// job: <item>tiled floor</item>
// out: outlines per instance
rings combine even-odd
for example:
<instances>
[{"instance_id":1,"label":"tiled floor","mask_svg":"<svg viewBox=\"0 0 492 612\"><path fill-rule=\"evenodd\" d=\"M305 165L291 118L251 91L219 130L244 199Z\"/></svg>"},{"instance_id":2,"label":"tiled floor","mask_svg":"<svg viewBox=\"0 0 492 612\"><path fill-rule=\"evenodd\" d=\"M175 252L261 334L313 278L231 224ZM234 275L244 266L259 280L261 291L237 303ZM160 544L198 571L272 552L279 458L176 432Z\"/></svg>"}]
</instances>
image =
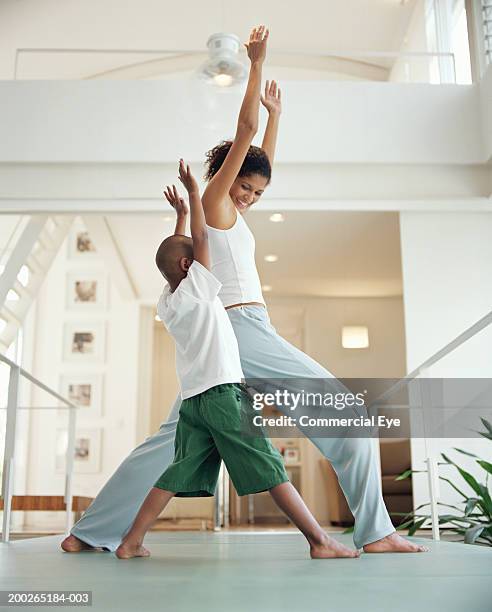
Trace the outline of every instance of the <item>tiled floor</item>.
<instances>
[{"instance_id":1,"label":"tiled floor","mask_svg":"<svg viewBox=\"0 0 492 612\"><path fill-rule=\"evenodd\" d=\"M406 555L402 554L364 555L359 559L311 561L303 537L296 533L264 531L195 532L151 532L145 541L152 553L152 558L120 561L112 554L99 552L68 554L59 551L60 536L43 537L0 545L0 590L90 590L93 594L93 611L144 611L165 610L199 612L209 610L235 612L345 611L438 612L490 612L492 608L492 552L490 548L416 538L432 547L429 553ZM336 538L351 546L351 536L335 534Z\"/></svg>"}]
</instances>

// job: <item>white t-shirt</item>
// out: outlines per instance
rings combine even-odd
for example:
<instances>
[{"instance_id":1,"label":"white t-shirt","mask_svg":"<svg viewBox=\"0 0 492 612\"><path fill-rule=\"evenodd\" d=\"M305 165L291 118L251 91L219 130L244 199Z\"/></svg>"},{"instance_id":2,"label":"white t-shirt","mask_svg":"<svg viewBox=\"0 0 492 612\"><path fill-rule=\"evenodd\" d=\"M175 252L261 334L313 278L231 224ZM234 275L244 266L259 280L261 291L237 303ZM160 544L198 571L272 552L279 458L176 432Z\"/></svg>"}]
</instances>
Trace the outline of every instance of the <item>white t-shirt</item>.
<instances>
[{"instance_id":1,"label":"white t-shirt","mask_svg":"<svg viewBox=\"0 0 492 612\"><path fill-rule=\"evenodd\" d=\"M227 383L239 383L243 378L237 341L227 314L218 296L221 284L210 271L197 261L193 261L186 276L172 294L167 284L158 302L157 313L176 343L176 368L181 390L182 399L189 398L217 385Z\"/></svg>"}]
</instances>

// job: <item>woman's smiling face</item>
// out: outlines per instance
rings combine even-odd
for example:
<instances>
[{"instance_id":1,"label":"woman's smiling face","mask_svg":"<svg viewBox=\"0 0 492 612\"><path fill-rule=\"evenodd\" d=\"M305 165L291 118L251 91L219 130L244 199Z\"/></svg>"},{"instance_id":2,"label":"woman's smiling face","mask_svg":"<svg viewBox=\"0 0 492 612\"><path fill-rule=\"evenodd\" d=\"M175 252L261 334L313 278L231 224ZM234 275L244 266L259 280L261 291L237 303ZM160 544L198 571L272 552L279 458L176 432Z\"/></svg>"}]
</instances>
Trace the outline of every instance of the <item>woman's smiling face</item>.
<instances>
[{"instance_id":1,"label":"woman's smiling face","mask_svg":"<svg viewBox=\"0 0 492 612\"><path fill-rule=\"evenodd\" d=\"M231 187L229 194L237 210L242 214L249 209L249 207L257 202L262 195L268 183L268 179L258 174L253 174L246 176L238 176Z\"/></svg>"}]
</instances>

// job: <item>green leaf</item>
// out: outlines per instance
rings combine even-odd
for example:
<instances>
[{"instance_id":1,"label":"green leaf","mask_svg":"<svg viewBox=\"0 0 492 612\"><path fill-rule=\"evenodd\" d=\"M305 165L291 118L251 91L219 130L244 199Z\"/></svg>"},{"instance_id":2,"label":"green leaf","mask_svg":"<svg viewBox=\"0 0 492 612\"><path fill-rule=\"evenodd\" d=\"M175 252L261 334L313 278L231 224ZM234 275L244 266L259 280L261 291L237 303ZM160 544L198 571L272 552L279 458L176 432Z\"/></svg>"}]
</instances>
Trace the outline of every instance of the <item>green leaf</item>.
<instances>
[{"instance_id":1,"label":"green leaf","mask_svg":"<svg viewBox=\"0 0 492 612\"><path fill-rule=\"evenodd\" d=\"M481 420L483 424L486 428L491 435L492 433L492 424L488 421L485 418L481 417Z\"/></svg>"},{"instance_id":2,"label":"green leaf","mask_svg":"<svg viewBox=\"0 0 492 612\"><path fill-rule=\"evenodd\" d=\"M464 542L468 544L473 544L475 541L480 535L485 528L485 526L483 525L477 525L475 526L470 528L466 530L464 538Z\"/></svg>"},{"instance_id":3,"label":"green leaf","mask_svg":"<svg viewBox=\"0 0 492 612\"><path fill-rule=\"evenodd\" d=\"M395 479L395 481L400 480L407 478L412 474L419 473L425 473L428 471L426 470L415 470L409 469L398 475Z\"/></svg>"},{"instance_id":4,"label":"green leaf","mask_svg":"<svg viewBox=\"0 0 492 612\"><path fill-rule=\"evenodd\" d=\"M465 516L467 516L474 510L476 506L479 501L477 498L469 498L466 503L465 508Z\"/></svg>"},{"instance_id":5,"label":"green leaf","mask_svg":"<svg viewBox=\"0 0 492 612\"><path fill-rule=\"evenodd\" d=\"M484 485L480 484L481 495L483 499L478 501L485 514L489 516L487 517L492 517L492 500L488 490Z\"/></svg>"},{"instance_id":6,"label":"green leaf","mask_svg":"<svg viewBox=\"0 0 492 612\"><path fill-rule=\"evenodd\" d=\"M399 475L395 478L395 481L398 481L403 480L409 477L410 477L413 472L410 468Z\"/></svg>"},{"instance_id":7,"label":"green leaf","mask_svg":"<svg viewBox=\"0 0 492 612\"><path fill-rule=\"evenodd\" d=\"M468 496L463 493L452 481L447 478L443 476L439 476L439 479L444 481L446 482L460 494L465 500L468 499Z\"/></svg>"},{"instance_id":8,"label":"green leaf","mask_svg":"<svg viewBox=\"0 0 492 612\"><path fill-rule=\"evenodd\" d=\"M454 447L453 451L454 450L468 456L475 458L477 458L477 455L474 454L469 452L462 449L461 449Z\"/></svg>"},{"instance_id":9,"label":"green leaf","mask_svg":"<svg viewBox=\"0 0 492 612\"><path fill-rule=\"evenodd\" d=\"M414 535L417 530L421 528L424 523L428 520L427 517L426 517L416 522L409 528L408 532L408 536L410 536Z\"/></svg>"},{"instance_id":10,"label":"green leaf","mask_svg":"<svg viewBox=\"0 0 492 612\"><path fill-rule=\"evenodd\" d=\"M455 520L461 518L457 516L449 514L442 514L444 515L439 515L439 522L442 523Z\"/></svg>"},{"instance_id":11,"label":"green leaf","mask_svg":"<svg viewBox=\"0 0 492 612\"><path fill-rule=\"evenodd\" d=\"M477 460L477 463L486 471L491 474L492 474L492 464L484 460Z\"/></svg>"},{"instance_id":12,"label":"green leaf","mask_svg":"<svg viewBox=\"0 0 492 612\"><path fill-rule=\"evenodd\" d=\"M349 526L351 527L347 527L342 533L347 534L353 533L354 529L354 526Z\"/></svg>"},{"instance_id":13,"label":"green leaf","mask_svg":"<svg viewBox=\"0 0 492 612\"><path fill-rule=\"evenodd\" d=\"M487 432L483 432L477 431L475 432L482 436L490 440L492 440L492 433Z\"/></svg>"},{"instance_id":14,"label":"green leaf","mask_svg":"<svg viewBox=\"0 0 492 612\"><path fill-rule=\"evenodd\" d=\"M397 528L397 530L404 530L408 528L409 526L414 524L414 522L413 518L408 521L401 523Z\"/></svg>"},{"instance_id":15,"label":"green leaf","mask_svg":"<svg viewBox=\"0 0 492 612\"><path fill-rule=\"evenodd\" d=\"M456 464L443 453L441 453L442 458L443 457L447 464L455 465Z\"/></svg>"},{"instance_id":16,"label":"green leaf","mask_svg":"<svg viewBox=\"0 0 492 612\"><path fill-rule=\"evenodd\" d=\"M479 484L473 476L468 472L458 466L455 466L460 474L467 483L478 495L482 495L482 490L483 486Z\"/></svg>"}]
</instances>

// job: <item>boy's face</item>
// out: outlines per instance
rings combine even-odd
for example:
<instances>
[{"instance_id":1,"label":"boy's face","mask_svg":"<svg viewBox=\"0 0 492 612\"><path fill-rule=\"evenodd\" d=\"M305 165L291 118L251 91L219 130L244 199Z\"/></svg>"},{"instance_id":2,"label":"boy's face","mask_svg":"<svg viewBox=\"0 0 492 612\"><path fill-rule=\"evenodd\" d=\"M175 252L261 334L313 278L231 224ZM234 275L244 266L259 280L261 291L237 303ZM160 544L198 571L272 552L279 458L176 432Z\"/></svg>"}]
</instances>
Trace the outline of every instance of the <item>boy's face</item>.
<instances>
[{"instance_id":1,"label":"boy's face","mask_svg":"<svg viewBox=\"0 0 492 612\"><path fill-rule=\"evenodd\" d=\"M238 176L231 187L229 194L237 210L241 214L248 210L250 206L256 203L262 195L268 183L266 178L258 174L253 174L246 176Z\"/></svg>"}]
</instances>

